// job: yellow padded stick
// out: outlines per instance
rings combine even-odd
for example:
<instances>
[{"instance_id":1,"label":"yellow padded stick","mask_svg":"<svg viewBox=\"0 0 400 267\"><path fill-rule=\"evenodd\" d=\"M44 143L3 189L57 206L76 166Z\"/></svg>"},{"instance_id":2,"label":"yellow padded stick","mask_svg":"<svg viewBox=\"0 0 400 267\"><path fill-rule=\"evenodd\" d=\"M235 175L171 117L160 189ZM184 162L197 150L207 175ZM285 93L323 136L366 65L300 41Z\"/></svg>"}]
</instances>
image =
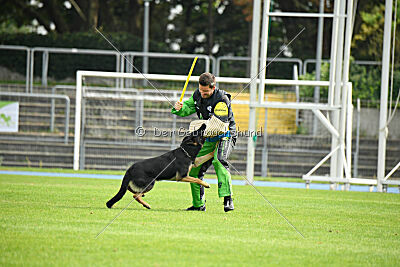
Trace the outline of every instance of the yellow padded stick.
<instances>
[{"instance_id":1,"label":"yellow padded stick","mask_svg":"<svg viewBox=\"0 0 400 267\"><path fill-rule=\"evenodd\" d=\"M179 102L182 102L187 86L192 73L195 66L196 62L198 58L197 55L193 61L191 68L186 81L181 95Z\"/></svg>"}]
</instances>

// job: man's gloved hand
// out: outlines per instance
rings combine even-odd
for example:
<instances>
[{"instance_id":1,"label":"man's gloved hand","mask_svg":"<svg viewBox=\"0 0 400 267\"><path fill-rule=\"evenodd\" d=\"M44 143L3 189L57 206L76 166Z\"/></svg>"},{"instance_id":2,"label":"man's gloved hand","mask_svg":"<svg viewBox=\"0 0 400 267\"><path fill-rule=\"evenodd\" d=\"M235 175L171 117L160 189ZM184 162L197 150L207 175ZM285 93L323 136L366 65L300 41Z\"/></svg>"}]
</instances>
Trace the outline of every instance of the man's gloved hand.
<instances>
[{"instance_id":1,"label":"man's gloved hand","mask_svg":"<svg viewBox=\"0 0 400 267\"><path fill-rule=\"evenodd\" d=\"M182 108L183 104L182 102L177 101L174 106L175 110L178 111Z\"/></svg>"}]
</instances>

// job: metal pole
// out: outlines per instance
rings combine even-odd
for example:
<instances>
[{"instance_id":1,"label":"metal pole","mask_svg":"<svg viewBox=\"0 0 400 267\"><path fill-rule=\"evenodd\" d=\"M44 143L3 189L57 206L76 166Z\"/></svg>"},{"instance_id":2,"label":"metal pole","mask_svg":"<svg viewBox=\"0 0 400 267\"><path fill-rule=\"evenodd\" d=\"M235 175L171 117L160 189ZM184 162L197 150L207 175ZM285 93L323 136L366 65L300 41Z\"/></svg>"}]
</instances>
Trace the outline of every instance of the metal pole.
<instances>
[{"instance_id":1,"label":"metal pole","mask_svg":"<svg viewBox=\"0 0 400 267\"><path fill-rule=\"evenodd\" d=\"M268 150L267 139L268 135L267 130L267 124L268 118L267 116L268 112L268 108L265 108L265 116L264 125L263 140L262 159L262 167L261 172L262 172L261 176L263 177L267 177L268 171ZM267 99L267 96L266 97Z\"/></svg>"},{"instance_id":2,"label":"metal pole","mask_svg":"<svg viewBox=\"0 0 400 267\"><path fill-rule=\"evenodd\" d=\"M30 78L29 80L30 68L30 49L27 49L26 52L27 52L26 65L26 90L25 90L27 94L29 91L29 82Z\"/></svg>"},{"instance_id":3,"label":"metal pole","mask_svg":"<svg viewBox=\"0 0 400 267\"><path fill-rule=\"evenodd\" d=\"M334 1L334 16L332 24L331 50L330 61L330 72L328 98L328 103L329 105L333 105L334 101L335 83L335 72L336 68L335 67L336 63L337 47L339 28L339 22L338 24L339 15L340 1Z\"/></svg>"},{"instance_id":4,"label":"metal pole","mask_svg":"<svg viewBox=\"0 0 400 267\"><path fill-rule=\"evenodd\" d=\"M358 167L359 149L359 145L360 127L360 113L361 109L360 104L360 100L358 97L357 102L357 119L356 138L356 145L354 159L353 171L353 175L354 177L358 177Z\"/></svg>"},{"instance_id":5,"label":"metal pole","mask_svg":"<svg viewBox=\"0 0 400 267\"><path fill-rule=\"evenodd\" d=\"M221 59L219 56L216 61L215 76L218 77L220 76L220 69Z\"/></svg>"},{"instance_id":6,"label":"metal pole","mask_svg":"<svg viewBox=\"0 0 400 267\"><path fill-rule=\"evenodd\" d=\"M384 36L383 40L382 63L381 86L380 109L379 132L378 158L377 175L377 191L382 193L382 182L385 176L386 145L387 133L388 132L387 125L387 111L388 89L389 75L390 53L391 32L392 18L392 14L393 0L386 0L385 7L385 13Z\"/></svg>"},{"instance_id":7,"label":"metal pole","mask_svg":"<svg viewBox=\"0 0 400 267\"><path fill-rule=\"evenodd\" d=\"M250 85L250 102L257 102L257 84L255 79L258 73L259 42L260 36L260 14L261 0L254 0L253 5L253 14L252 31L251 54L251 78L253 78ZM247 157L246 174L248 182L252 182L254 177L254 169L255 147L256 141L253 137L255 131L256 125L256 108L250 105L249 110L249 122L248 126L249 134L247 146ZM265 1L270 2L270 0Z\"/></svg>"},{"instance_id":8,"label":"metal pole","mask_svg":"<svg viewBox=\"0 0 400 267\"><path fill-rule=\"evenodd\" d=\"M205 59L205 72L210 72L210 60L207 56Z\"/></svg>"},{"instance_id":9,"label":"metal pole","mask_svg":"<svg viewBox=\"0 0 400 267\"><path fill-rule=\"evenodd\" d=\"M76 80L76 94L75 115L75 125L74 146L74 156L73 169L78 171L79 167L80 145L80 140L81 140L80 136L81 132L80 130L81 126L81 112L82 90L82 75L80 71L77 71Z\"/></svg>"},{"instance_id":10,"label":"metal pole","mask_svg":"<svg viewBox=\"0 0 400 267\"><path fill-rule=\"evenodd\" d=\"M80 139L80 161L79 168L80 170L84 170L85 168L85 157L86 153L85 148L84 131L85 127L86 111L85 106L86 106L86 102L85 98L82 98L82 119Z\"/></svg>"},{"instance_id":11,"label":"metal pole","mask_svg":"<svg viewBox=\"0 0 400 267\"><path fill-rule=\"evenodd\" d=\"M341 101L340 100L341 95L342 77L343 50L344 21L344 17L343 17L345 9L345 0L341 0L339 1L335 1L335 17L337 20L336 24L337 26L337 41L333 41L334 45L331 49L336 50L335 56L331 63L331 68L334 61L334 76L332 76L330 82L334 83L332 86L333 91L331 97L331 102L335 105L340 105ZM343 161L341 153L334 153L331 159L331 163L330 176L337 178L343 178ZM332 111L332 121L333 127L337 130L339 130L340 120L340 111ZM332 137L332 141L331 150L338 146L341 136L339 133L339 138ZM336 183L335 185L331 185L331 189L336 189Z\"/></svg>"},{"instance_id":12,"label":"metal pole","mask_svg":"<svg viewBox=\"0 0 400 267\"><path fill-rule=\"evenodd\" d=\"M136 127L143 126L140 123L140 100L137 99L135 102L135 121ZM137 97L138 95L139 97L140 93L138 90L136 93ZM131 80L130 78L129 80Z\"/></svg>"},{"instance_id":13,"label":"metal pole","mask_svg":"<svg viewBox=\"0 0 400 267\"><path fill-rule=\"evenodd\" d=\"M53 97L51 100L51 110L50 127L50 131L53 132L54 132L55 116L55 101ZM52 95L56 94L55 93L55 87L52 87Z\"/></svg>"},{"instance_id":14,"label":"metal pole","mask_svg":"<svg viewBox=\"0 0 400 267\"><path fill-rule=\"evenodd\" d=\"M339 23L340 1L334 1L334 14L332 26L331 50L331 54L329 86L328 97L328 105L338 105L335 101L335 87L336 75L337 53L339 29ZM330 176L337 178L337 160L335 152L332 156L330 163ZM331 147L331 152L338 146L336 137L332 136ZM331 184L330 187L331 190L336 188L336 184ZM334 114L339 112L333 111L333 115ZM336 122L335 126L338 124Z\"/></svg>"},{"instance_id":15,"label":"metal pole","mask_svg":"<svg viewBox=\"0 0 400 267\"><path fill-rule=\"evenodd\" d=\"M69 132L69 126L70 110L70 102L69 97L66 102L65 111L65 128L64 143L67 144L68 144Z\"/></svg>"},{"instance_id":16,"label":"metal pole","mask_svg":"<svg viewBox=\"0 0 400 267\"><path fill-rule=\"evenodd\" d=\"M345 34L344 54L343 65L343 76L342 83L343 81L342 100L342 111L343 116L341 116L347 120L347 126L344 121L341 121L340 127L341 127L340 131L343 138L343 145L346 143L346 154L347 170L351 171L351 163L352 131L352 84L348 83L349 79L350 58L351 50L351 45L353 26L353 0L348 0L347 5L346 27ZM346 135L346 142L344 140L344 135ZM348 188L349 184L345 187Z\"/></svg>"},{"instance_id":17,"label":"metal pole","mask_svg":"<svg viewBox=\"0 0 400 267\"><path fill-rule=\"evenodd\" d=\"M145 0L144 3L144 20L143 39L143 52L147 53L149 50L149 8L150 4L149 1L151 0ZM149 57L145 56L143 58L143 68L142 72L145 74L149 73L148 72L148 58ZM145 79L142 85L147 86L147 82Z\"/></svg>"},{"instance_id":18,"label":"metal pole","mask_svg":"<svg viewBox=\"0 0 400 267\"><path fill-rule=\"evenodd\" d=\"M128 73L133 73L133 69L132 65L127 62L126 67ZM131 88L132 86L133 88L133 79L128 79L127 82L127 87ZM129 61L130 62L133 64L134 60L134 56L132 55L128 55L127 58Z\"/></svg>"},{"instance_id":19,"label":"metal pole","mask_svg":"<svg viewBox=\"0 0 400 267\"><path fill-rule=\"evenodd\" d=\"M209 58L211 61L212 71L215 72L216 70L216 58L214 56L210 55L209 54ZM216 77L218 77L217 75Z\"/></svg>"},{"instance_id":20,"label":"metal pole","mask_svg":"<svg viewBox=\"0 0 400 267\"><path fill-rule=\"evenodd\" d=\"M140 103L140 107L139 120L140 126L144 128L144 119L143 121L144 113L144 99L141 99L139 103ZM142 94L143 96L143 93Z\"/></svg>"},{"instance_id":21,"label":"metal pole","mask_svg":"<svg viewBox=\"0 0 400 267\"><path fill-rule=\"evenodd\" d=\"M33 48L30 55L31 60L30 58L30 82L29 80L30 84L30 93L33 93L33 88L34 72L34 54L35 50Z\"/></svg>"},{"instance_id":22,"label":"metal pole","mask_svg":"<svg viewBox=\"0 0 400 267\"><path fill-rule=\"evenodd\" d=\"M322 50L323 38L324 18L323 17L319 17L318 22L318 30L317 41L316 62L316 69L315 80L319 81L320 80L321 68ZM320 87L316 86L314 90L314 101L315 103L319 103L320 99ZM314 117L313 124L313 136L317 135L318 129L318 122L316 117ZM324 13L324 4L325 0L320 0L319 13L322 14Z\"/></svg>"},{"instance_id":23,"label":"metal pole","mask_svg":"<svg viewBox=\"0 0 400 267\"><path fill-rule=\"evenodd\" d=\"M173 115L172 130L173 130L171 138L172 139L171 142L172 140L171 146L171 150L174 149L175 149L176 143L176 136L175 131L176 133L176 128L177 116ZM173 99L177 99L178 98L177 94L178 93L174 91L173 94Z\"/></svg>"},{"instance_id":24,"label":"metal pole","mask_svg":"<svg viewBox=\"0 0 400 267\"><path fill-rule=\"evenodd\" d=\"M352 155L352 138L353 118L353 114L352 93L352 83L347 83L347 111L346 109L347 116L346 123L347 121L346 130L346 156L347 168L351 175ZM350 177L345 177L348 178L352 178Z\"/></svg>"},{"instance_id":25,"label":"metal pole","mask_svg":"<svg viewBox=\"0 0 400 267\"><path fill-rule=\"evenodd\" d=\"M342 84L343 70L343 64L344 48L343 48L345 28L345 21L344 16L346 8L346 0L341 0L340 6L339 23L339 37L337 49L338 49L337 56L335 87L335 98L334 103L342 106L339 112L333 112L332 120L335 128L339 131L339 138L338 140L341 146L341 149L344 149L345 131L346 112L347 96L346 89L347 91L346 85ZM344 153L337 153L332 156L337 158L336 173L336 177L343 178L343 165L344 159L343 157Z\"/></svg>"},{"instance_id":26,"label":"metal pole","mask_svg":"<svg viewBox=\"0 0 400 267\"><path fill-rule=\"evenodd\" d=\"M120 55L118 54L116 54L116 72L120 72ZM115 80L116 84L116 88L121 88L122 80L124 78L119 78Z\"/></svg>"},{"instance_id":27,"label":"metal pole","mask_svg":"<svg viewBox=\"0 0 400 267\"><path fill-rule=\"evenodd\" d=\"M47 87L48 81L47 83L48 69L49 55L48 51L44 51L42 57L42 85L46 87Z\"/></svg>"},{"instance_id":28,"label":"metal pole","mask_svg":"<svg viewBox=\"0 0 400 267\"><path fill-rule=\"evenodd\" d=\"M334 14L327 14L313 13L295 12L268 12L269 17L270 16L277 17L293 17L312 18L320 18L318 17L333 18L334 16Z\"/></svg>"},{"instance_id":29,"label":"metal pole","mask_svg":"<svg viewBox=\"0 0 400 267\"><path fill-rule=\"evenodd\" d=\"M125 72L125 57L120 57L120 70L121 72ZM126 81L123 77L123 81L122 88L125 88L127 85L127 79ZM127 56L124 54L123 52L124 56Z\"/></svg>"},{"instance_id":30,"label":"metal pole","mask_svg":"<svg viewBox=\"0 0 400 267\"><path fill-rule=\"evenodd\" d=\"M30 73L30 53L31 49L29 47L16 45L1 45L0 43L0 49L10 50L14 50L25 51L26 53L26 69L25 84L26 88L25 92L28 93L29 93L29 83L30 77L29 79Z\"/></svg>"},{"instance_id":31,"label":"metal pole","mask_svg":"<svg viewBox=\"0 0 400 267\"><path fill-rule=\"evenodd\" d=\"M267 14L270 8L270 1L268 0L264 2L263 14L262 21L261 43L260 58L260 75L259 80L260 78L259 91L259 101L261 104L264 100L265 83L266 69L266 64L268 45L269 22L269 17Z\"/></svg>"},{"instance_id":32,"label":"metal pole","mask_svg":"<svg viewBox=\"0 0 400 267\"><path fill-rule=\"evenodd\" d=\"M299 86L297 85L293 86L295 87L296 103L299 103L300 99ZM293 68L293 80L298 80L298 70L297 65L294 65ZM296 121L295 119L296 126L299 126L299 109L296 109Z\"/></svg>"}]
</instances>

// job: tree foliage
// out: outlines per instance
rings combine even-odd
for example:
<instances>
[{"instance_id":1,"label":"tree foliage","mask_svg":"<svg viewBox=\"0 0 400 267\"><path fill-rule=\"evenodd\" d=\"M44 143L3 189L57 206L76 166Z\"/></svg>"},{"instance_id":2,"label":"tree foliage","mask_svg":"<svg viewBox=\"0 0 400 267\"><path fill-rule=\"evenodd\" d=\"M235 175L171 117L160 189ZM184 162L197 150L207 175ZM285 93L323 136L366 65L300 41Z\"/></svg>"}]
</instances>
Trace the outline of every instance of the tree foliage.
<instances>
[{"instance_id":1,"label":"tree foliage","mask_svg":"<svg viewBox=\"0 0 400 267\"><path fill-rule=\"evenodd\" d=\"M359 65L354 63L354 58L351 61L349 77L349 81L352 82L353 88L353 98L354 102L357 98L368 100L375 102L378 102L380 98L381 74L381 69L374 66ZM393 96L394 100L399 93L400 87L400 70L395 69L393 77L394 82L393 87ZM312 98L314 93L314 87L310 86L305 86L300 89L301 97L308 98ZM329 79L329 63L323 63L321 67L321 80L328 81ZM300 79L305 80L315 80L315 72L311 73L308 73L300 77ZM328 87L321 87L320 90L321 98L326 99L328 98Z\"/></svg>"},{"instance_id":2,"label":"tree foliage","mask_svg":"<svg viewBox=\"0 0 400 267\"><path fill-rule=\"evenodd\" d=\"M32 25L32 21L36 21L35 24L43 27L49 33L53 32L60 33L87 31L94 27L102 26L106 31L125 31L137 34L141 31L142 1L138 0L107 0L103 1L97 0L72 0L68 1L46 0L15 0L13 1L1 0L0 3L2 7L0 13L0 22L9 21L19 26L28 25Z\"/></svg>"},{"instance_id":3,"label":"tree foliage","mask_svg":"<svg viewBox=\"0 0 400 267\"><path fill-rule=\"evenodd\" d=\"M245 56L250 54L251 28L253 9L253 0L151 0L150 37L155 42L165 43L178 52L191 53L195 52L216 55L228 55ZM68 0L64 1L50 0L16 0L12 1L0 0L0 31L26 32L36 27L41 27L49 33L55 33L59 34L90 31L94 26L108 32L125 32L139 37L143 36L143 20L144 0ZM303 58L315 58L318 19L313 18L273 17L270 22L269 55L274 55L280 51L283 45L293 38L302 28L306 29L282 56ZM354 36L352 54L356 59L379 59L381 51L384 15L384 3L380 0L358 0L357 10L354 26ZM320 0L273 0L270 10L288 12L319 12ZM332 20L324 19L324 28L323 58L329 58ZM334 0L323 0L325 5L324 13L333 13ZM395 47L400 50L400 43Z\"/></svg>"},{"instance_id":4,"label":"tree foliage","mask_svg":"<svg viewBox=\"0 0 400 267\"><path fill-rule=\"evenodd\" d=\"M372 5L373 1L369 2L369 8L361 10L359 18L361 22L354 36L352 45L358 59L372 59L377 61L381 61L383 45L383 41L385 9L385 4L381 2L377 2ZM397 5L396 32L395 52L400 53L400 44L399 40L400 30L400 0ZM400 57L399 56L395 57L395 64L400 64ZM393 35L394 26L393 24L392 35Z\"/></svg>"}]
</instances>

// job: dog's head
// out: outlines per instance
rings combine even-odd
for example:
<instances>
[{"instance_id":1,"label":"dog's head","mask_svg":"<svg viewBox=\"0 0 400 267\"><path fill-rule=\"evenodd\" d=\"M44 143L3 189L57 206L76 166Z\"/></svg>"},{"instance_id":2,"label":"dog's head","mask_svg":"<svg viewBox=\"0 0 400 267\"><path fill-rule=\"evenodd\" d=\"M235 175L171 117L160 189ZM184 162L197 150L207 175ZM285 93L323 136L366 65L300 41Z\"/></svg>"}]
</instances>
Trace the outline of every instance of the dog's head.
<instances>
[{"instance_id":1,"label":"dog's head","mask_svg":"<svg viewBox=\"0 0 400 267\"><path fill-rule=\"evenodd\" d=\"M202 126L198 129L190 133L183 139L181 144L185 149L188 148L188 153L192 154L193 153L197 154L201 149L205 141L204 133L206 126L206 124L202 124Z\"/></svg>"}]
</instances>

